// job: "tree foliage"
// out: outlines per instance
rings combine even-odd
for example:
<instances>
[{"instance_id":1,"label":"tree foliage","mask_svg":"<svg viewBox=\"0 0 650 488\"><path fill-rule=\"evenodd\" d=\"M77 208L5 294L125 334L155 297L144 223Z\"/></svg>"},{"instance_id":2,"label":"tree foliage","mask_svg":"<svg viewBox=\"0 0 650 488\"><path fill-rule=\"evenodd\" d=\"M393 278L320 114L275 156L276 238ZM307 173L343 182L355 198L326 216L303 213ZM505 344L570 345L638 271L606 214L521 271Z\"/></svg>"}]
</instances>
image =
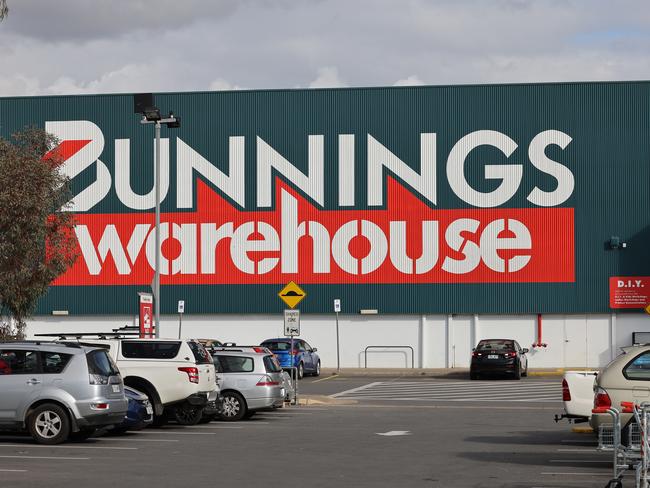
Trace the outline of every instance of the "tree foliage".
<instances>
[{"instance_id":1,"label":"tree foliage","mask_svg":"<svg viewBox=\"0 0 650 488\"><path fill-rule=\"evenodd\" d=\"M8 8L6 1L7 0L0 0L0 21L2 21L8 14L9 9Z\"/></svg>"},{"instance_id":2,"label":"tree foliage","mask_svg":"<svg viewBox=\"0 0 650 488\"><path fill-rule=\"evenodd\" d=\"M0 339L10 337L22 338L26 319L35 309L37 301L46 291L51 282L73 264L77 256L77 249L73 230L74 216L65 210L70 198L69 180L60 170L61 159L55 149L59 143L53 136L38 128L29 128L12 135L10 140L0 138L0 305L1 309L0 330Z\"/></svg>"}]
</instances>

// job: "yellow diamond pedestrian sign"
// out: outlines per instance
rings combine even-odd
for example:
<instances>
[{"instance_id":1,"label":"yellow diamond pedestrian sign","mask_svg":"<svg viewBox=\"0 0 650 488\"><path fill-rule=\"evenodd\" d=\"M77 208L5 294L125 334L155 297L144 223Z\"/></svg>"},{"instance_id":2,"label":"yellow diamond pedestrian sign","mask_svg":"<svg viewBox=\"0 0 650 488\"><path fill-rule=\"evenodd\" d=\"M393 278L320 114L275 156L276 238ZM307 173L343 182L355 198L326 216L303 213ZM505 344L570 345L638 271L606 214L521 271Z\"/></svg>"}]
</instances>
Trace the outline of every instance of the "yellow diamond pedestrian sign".
<instances>
[{"instance_id":1,"label":"yellow diamond pedestrian sign","mask_svg":"<svg viewBox=\"0 0 650 488\"><path fill-rule=\"evenodd\" d=\"M291 281L277 294L284 302L288 306L293 309L306 297L306 294L295 282Z\"/></svg>"}]
</instances>

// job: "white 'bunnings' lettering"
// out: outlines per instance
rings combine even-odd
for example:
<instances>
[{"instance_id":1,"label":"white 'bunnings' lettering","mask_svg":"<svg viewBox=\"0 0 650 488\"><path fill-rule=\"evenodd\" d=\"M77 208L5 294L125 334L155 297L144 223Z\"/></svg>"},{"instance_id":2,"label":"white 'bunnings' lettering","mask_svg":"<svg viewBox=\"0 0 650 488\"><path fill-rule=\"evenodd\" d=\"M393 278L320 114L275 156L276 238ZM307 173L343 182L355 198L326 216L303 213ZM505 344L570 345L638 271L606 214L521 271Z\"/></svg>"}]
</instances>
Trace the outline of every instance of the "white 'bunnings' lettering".
<instances>
[{"instance_id":1,"label":"white 'bunnings' lettering","mask_svg":"<svg viewBox=\"0 0 650 488\"><path fill-rule=\"evenodd\" d=\"M397 177L432 206L437 205L436 158L436 133L421 133L420 138L420 166L418 172L371 135L367 133L367 202L358 202L355 196L355 176L358 170L355 158L355 136L351 134L338 134L338 207L348 207L366 204L371 207L384 205L385 178L389 173ZM523 163L485 164L484 179L500 181L496 189L485 193L474 189L465 178L466 159L473 150L480 146L491 146L500 150L508 160L517 147L517 143L505 134L492 130L478 130L459 138L447 157L446 174L449 185L459 199L475 207L497 207L509 201L520 189L524 168ZM245 138L241 136L228 137L228 172L223 172L181 139L177 137L176 168L176 208L181 209L193 208L196 177L206 180L243 209L246 201L245 170ZM316 205L325 206L325 159L323 135L308 135L307 173L301 171L258 135L256 139L256 203L258 208L270 208L273 204L274 176L279 175L310 198ZM97 179L74 197L70 210L76 212L88 211L106 197L112 185L112 177L106 165L99 158L104 148L104 137L99 127L88 121L46 121L46 130L61 140L87 140L92 141L63 163L63 174L73 178L92 165L96 165ZM546 156L545 150L551 144L564 150L572 140L567 134L556 130L546 130L536 135L529 144L528 157L533 167L555 179L557 183L555 190L547 191L534 187L527 196L528 201L538 206L547 207L561 205L572 195L575 185L573 173L567 166ZM143 195L134 193L131 186L129 139L117 139L115 143L115 184L117 197L128 209L145 210L155 207L153 190ZM161 200L165 200L169 186L169 142L161 140Z\"/></svg>"}]
</instances>

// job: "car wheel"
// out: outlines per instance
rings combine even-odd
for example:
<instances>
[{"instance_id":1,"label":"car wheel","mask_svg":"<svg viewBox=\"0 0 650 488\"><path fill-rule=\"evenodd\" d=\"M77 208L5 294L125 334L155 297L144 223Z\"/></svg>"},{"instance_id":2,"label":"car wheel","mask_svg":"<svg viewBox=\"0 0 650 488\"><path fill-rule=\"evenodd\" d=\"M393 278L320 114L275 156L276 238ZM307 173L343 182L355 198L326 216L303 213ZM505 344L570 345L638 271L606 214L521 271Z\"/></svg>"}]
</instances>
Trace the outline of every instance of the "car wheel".
<instances>
[{"instance_id":1,"label":"car wheel","mask_svg":"<svg viewBox=\"0 0 650 488\"><path fill-rule=\"evenodd\" d=\"M297 369L297 379L301 380L304 376L304 366L302 362L300 362Z\"/></svg>"},{"instance_id":2,"label":"car wheel","mask_svg":"<svg viewBox=\"0 0 650 488\"><path fill-rule=\"evenodd\" d=\"M251 410L247 411L245 415L244 414L244 418L249 419L253 417L256 413L256 411L249 411Z\"/></svg>"},{"instance_id":3,"label":"car wheel","mask_svg":"<svg viewBox=\"0 0 650 488\"><path fill-rule=\"evenodd\" d=\"M70 421L66 411L58 405L54 404L43 404L36 408L29 417L28 422L28 429L32 437L37 443L50 445L59 444L66 441L70 433Z\"/></svg>"},{"instance_id":4,"label":"car wheel","mask_svg":"<svg viewBox=\"0 0 650 488\"><path fill-rule=\"evenodd\" d=\"M476 380L480 377L479 376L478 374L474 372L470 372L470 380Z\"/></svg>"},{"instance_id":5,"label":"car wheel","mask_svg":"<svg viewBox=\"0 0 650 488\"><path fill-rule=\"evenodd\" d=\"M526 369L522 372L522 377L528 377L528 368L526 365Z\"/></svg>"},{"instance_id":6,"label":"car wheel","mask_svg":"<svg viewBox=\"0 0 650 488\"><path fill-rule=\"evenodd\" d=\"M187 405L182 405L174 408L174 418L178 424L183 425L194 425L198 424L201 420L203 415L203 409L202 407Z\"/></svg>"},{"instance_id":7,"label":"car wheel","mask_svg":"<svg viewBox=\"0 0 650 488\"><path fill-rule=\"evenodd\" d=\"M321 364L320 359L317 363L316 368L314 374L316 377L320 376L321 372Z\"/></svg>"},{"instance_id":8,"label":"car wheel","mask_svg":"<svg viewBox=\"0 0 650 488\"><path fill-rule=\"evenodd\" d=\"M522 375L521 372L521 365L517 363L516 368L514 374L514 379L516 380L520 380Z\"/></svg>"},{"instance_id":9,"label":"car wheel","mask_svg":"<svg viewBox=\"0 0 650 488\"><path fill-rule=\"evenodd\" d=\"M168 422L167 412L165 410L162 415L157 416L155 415L151 424L152 426L157 427L161 427L165 426Z\"/></svg>"},{"instance_id":10,"label":"car wheel","mask_svg":"<svg viewBox=\"0 0 650 488\"><path fill-rule=\"evenodd\" d=\"M72 432L69 436L69 440L76 442L82 442L86 440L96 433L96 428L90 428L88 429L82 429L77 432Z\"/></svg>"},{"instance_id":11,"label":"car wheel","mask_svg":"<svg viewBox=\"0 0 650 488\"><path fill-rule=\"evenodd\" d=\"M237 421L243 418L247 411L247 407L244 399L238 392L228 392L223 395L222 411L220 417L222 420L229 421Z\"/></svg>"}]
</instances>

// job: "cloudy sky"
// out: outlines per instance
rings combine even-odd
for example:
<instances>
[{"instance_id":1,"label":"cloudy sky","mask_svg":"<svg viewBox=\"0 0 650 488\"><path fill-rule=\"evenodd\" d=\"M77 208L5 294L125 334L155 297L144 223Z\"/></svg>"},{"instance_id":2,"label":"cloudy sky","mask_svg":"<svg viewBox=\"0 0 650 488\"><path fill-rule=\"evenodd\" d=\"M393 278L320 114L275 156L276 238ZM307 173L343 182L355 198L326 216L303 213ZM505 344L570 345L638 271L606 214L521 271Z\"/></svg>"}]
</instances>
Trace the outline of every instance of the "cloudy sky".
<instances>
[{"instance_id":1,"label":"cloudy sky","mask_svg":"<svg viewBox=\"0 0 650 488\"><path fill-rule=\"evenodd\" d=\"M650 79L650 0L638 0L234 0L7 0L11 12L0 25L0 96L47 94L206 90L258 88L326 87L582 80L615 80Z\"/></svg>"}]
</instances>

